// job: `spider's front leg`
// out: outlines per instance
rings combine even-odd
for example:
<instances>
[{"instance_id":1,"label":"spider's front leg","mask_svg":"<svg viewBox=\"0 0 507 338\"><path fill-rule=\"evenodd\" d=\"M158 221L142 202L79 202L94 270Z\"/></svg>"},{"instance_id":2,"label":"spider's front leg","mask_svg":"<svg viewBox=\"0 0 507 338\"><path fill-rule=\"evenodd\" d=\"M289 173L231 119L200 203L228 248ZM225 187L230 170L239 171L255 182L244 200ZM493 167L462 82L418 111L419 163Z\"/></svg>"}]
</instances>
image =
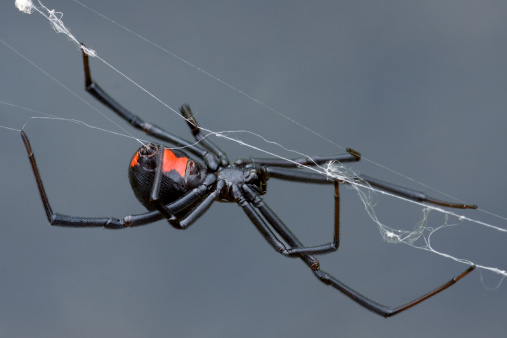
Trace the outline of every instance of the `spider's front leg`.
<instances>
[{"instance_id":1,"label":"spider's front leg","mask_svg":"<svg viewBox=\"0 0 507 338\"><path fill-rule=\"evenodd\" d=\"M85 80L85 90L124 120L128 122L131 126L144 132L149 135L161 140L183 148L201 158L209 169L215 170L221 165L221 161L217 158L216 154L208 149L204 149L197 145L170 133L155 124L145 122L143 119L129 111L113 98L92 79L89 61L89 57L82 48L82 52Z\"/></svg>"},{"instance_id":2,"label":"spider's front leg","mask_svg":"<svg viewBox=\"0 0 507 338\"><path fill-rule=\"evenodd\" d=\"M207 149L217 156L223 168L229 165L229 160L225 152L224 152L217 146L213 143L205 136L201 135L201 129L198 124L195 118L189 105L185 104L180 107L180 113L185 119L195 139L200 143Z\"/></svg>"}]
</instances>

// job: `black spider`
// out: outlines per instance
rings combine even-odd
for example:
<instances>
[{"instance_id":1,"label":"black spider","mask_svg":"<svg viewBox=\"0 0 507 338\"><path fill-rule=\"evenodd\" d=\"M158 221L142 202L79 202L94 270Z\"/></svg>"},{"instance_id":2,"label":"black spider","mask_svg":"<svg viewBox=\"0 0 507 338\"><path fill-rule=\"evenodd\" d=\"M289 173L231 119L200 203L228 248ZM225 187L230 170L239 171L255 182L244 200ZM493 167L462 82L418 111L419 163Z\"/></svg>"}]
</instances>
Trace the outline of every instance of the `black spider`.
<instances>
[{"instance_id":1,"label":"black spider","mask_svg":"<svg viewBox=\"0 0 507 338\"><path fill-rule=\"evenodd\" d=\"M176 229L185 229L195 221L216 201L237 203L269 244L282 255L299 258L307 264L320 281L337 289L365 308L385 317L393 316L427 299L449 287L473 270L475 266L470 266L463 272L432 291L401 306L390 308L369 299L319 268L319 262L312 256L337 251L339 243L340 184L347 182L336 180L332 181L321 175L307 172L299 168L300 165L312 166L330 161L351 162L359 161L362 155L351 149L347 149L347 153L334 156L293 159L293 163L277 159L263 159L257 158L241 159L230 165L227 155L200 133L200 129L188 105L181 106L180 111L186 120L198 144L194 144L171 134L157 126L146 122L123 107L92 81L89 67L88 56L83 52L86 90L92 95L133 126L160 140L186 149L201 160L204 166L180 151L172 150L162 145L151 143L141 147L132 158L129 169L130 182L137 199L150 211L142 214L126 216L122 219L78 217L64 215L53 212L46 194L27 135L22 130L21 135L25 145L49 223L56 226L75 227L101 227L116 229L145 225L166 218ZM269 178L320 184L334 184L335 202L334 236L330 243L309 247L305 247L259 196L266 193L266 185ZM474 205L451 203L432 198L422 193L360 174L354 180L414 201L426 202L452 208L475 209Z\"/></svg>"}]
</instances>

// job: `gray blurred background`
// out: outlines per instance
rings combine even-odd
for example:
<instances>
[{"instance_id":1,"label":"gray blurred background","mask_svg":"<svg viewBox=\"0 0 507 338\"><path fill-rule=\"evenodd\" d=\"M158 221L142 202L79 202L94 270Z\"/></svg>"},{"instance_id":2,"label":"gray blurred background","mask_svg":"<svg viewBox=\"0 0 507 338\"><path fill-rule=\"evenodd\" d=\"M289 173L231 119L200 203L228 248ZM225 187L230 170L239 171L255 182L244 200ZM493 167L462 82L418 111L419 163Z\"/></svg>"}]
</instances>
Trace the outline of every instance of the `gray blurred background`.
<instances>
[{"instance_id":1,"label":"gray blurred background","mask_svg":"<svg viewBox=\"0 0 507 338\"><path fill-rule=\"evenodd\" d=\"M418 181L414 182L367 161L352 166L355 170L449 199L419 182L505 218L507 94L507 4L503 1L177 1L139 2L83 0L86 4L341 146L360 150L364 157ZM96 336L123 337L280 337L329 336L354 337L500 336L507 328L507 285L494 289L501 279L488 271L476 271L447 291L388 321L366 310L333 289L321 284L301 262L281 257L269 247L237 206L218 203L187 231L177 231L163 221L143 227L119 231L49 227L18 131L0 129L1 160L0 173L1 210L0 247L0 337L85 337ZM211 130L248 130L308 155L341 153L340 148L210 78L71 1L44 0L46 7L64 12L64 22L78 39L97 51L100 56L174 108L190 102L202 126ZM130 190L126 168L138 142L63 121L31 120L25 129L31 140L53 209L60 213L83 216L123 216L144 211ZM365 295L395 307L424 293L464 270L467 266L422 250L385 243L354 191L343 188L341 250L321 259L322 267ZM0 4L0 38L132 134L145 139L84 92L80 51L62 35L57 35L40 15L19 13L11 0ZM4 45L0 44L0 100L118 132L125 133ZM271 181L265 200L307 245L328 242L332 236L333 188ZM507 269L507 234L449 217L446 223L458 225L442 229L430 238L434 249L484 265ZM90 62L96 81L130 110L180 136L192 138L184 121L94 58ZM422 218L422 207L376 194L376 211L383 224L410 231ZM1 104L0 125L20 129L35 113ZM223 139L213 139L233 158L264 155ZM507 222L479 210L460 213L507 229ZM284 156L294 156L251 136L236 134L241 139ZM431 212L428 226L437 227L446 222L443 215Z\"/></svg>"}]
</instances>

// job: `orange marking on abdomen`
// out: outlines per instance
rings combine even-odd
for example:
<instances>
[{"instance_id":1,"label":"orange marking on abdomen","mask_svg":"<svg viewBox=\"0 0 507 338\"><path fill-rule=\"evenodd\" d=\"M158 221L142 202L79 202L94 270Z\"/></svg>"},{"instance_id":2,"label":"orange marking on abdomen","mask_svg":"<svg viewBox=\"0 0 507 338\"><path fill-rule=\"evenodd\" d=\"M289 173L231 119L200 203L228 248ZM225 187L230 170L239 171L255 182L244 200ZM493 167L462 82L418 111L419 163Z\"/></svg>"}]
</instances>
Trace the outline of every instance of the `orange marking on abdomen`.
<instances>
[{"instance_id":1,"label":"orange marking on abdomen","mask_svg":"<svg viewBox=\"0 0 507 338\"><path fill-rule=\"evenodd\" d=\"M137 151L132 159L130 166L132 167L138 164L139 151L138 153Z\"/></svg>"},{"instance_id":2,"label":"orange marking on abdomen","mask_svg":"<svg viewBox=\"0 0 507 338\"><path fill-rule=\"evenodd\" d=\"M164 149L163 164L163 170L164 172L168 172L172 170L176 170L182 178L183 177L186 176L185 175L188 158L186 157L182 157L180 158L176 157L174 153L167 149Z\"/></svg>"}]
</instances>

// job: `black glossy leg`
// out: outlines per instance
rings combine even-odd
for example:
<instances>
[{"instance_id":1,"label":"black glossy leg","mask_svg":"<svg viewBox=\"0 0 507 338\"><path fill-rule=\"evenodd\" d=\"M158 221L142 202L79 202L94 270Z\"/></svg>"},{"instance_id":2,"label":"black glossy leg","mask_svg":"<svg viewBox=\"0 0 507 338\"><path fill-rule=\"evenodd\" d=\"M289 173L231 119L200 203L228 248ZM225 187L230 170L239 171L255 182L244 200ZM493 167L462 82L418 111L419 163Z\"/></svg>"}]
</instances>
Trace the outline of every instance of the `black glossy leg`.
<instances>
[{"instance_id":1,"label":"black glossy leg","mask_svg":"<svg viewBox=\"0 0 507 338\"><path fill-rule=\"evenodd\" d=\"M334 229L333 240L332 242L316 246L308 247L298 247L288 250L289 254L292 255L300 253L312 254L313 255L324 254L336 251L339 247L340 225L340 195L339 190L340 182L334 181L335 194L334 197Z\"/></svg>"},{"instance_id":2,"label":"black glossy leg","mask_svg":"<svg viewBox=\"0 0 507 338\"><path fill-rule=\"evenodd\" d=\"M470 205L462 203L457 203L449 202L441 200L431 197L426 194L422 192L400 186L390 183L368 176L364 175L360 175L358 179L366 182L373 187L377 188L384 191L392 193L395 195L407 198L407 199L416 201L421 202L425 202L446 207L461 209L477 209L477 205Z\"/></svg>"},{"instance_id":3,"label":"black glossy leg","mask_svg":"<svg viewBox=\"0 0 507 338\"><path fill-rule=\"evenodd\" d=\"M21 131L21 136L24 143L41 198L49 223L54 226L73 227L104 227L110 229L120 229L124 228L145 225L160 220L164 218L160 212L156 211L149 212L137 215L130 215L120 219L108 217L77 217L54 213L52 209L44 188L37 165L35 157L28 138L24 131ZM165 208L172 214L177 213L192 205L199 200L205 195L207 190L205 186L201 186L194 189L178 200L173 203L166 205Z\"/></svg>"},{"instance_id":4,"label":"black glossy leg","mask_svg":"<svg viewBox=\"0 0 507 338\"><path fill-rule=\"evenodd\" d=\"M440 286L422 296L415 299L398 307L392 308L385 306L366 297L348 286L324 271L319 270L313 271L315 276L322 282L335 288L353 300L360 305L375 313L387 318L402 312L422 302L448 288L460 280L475 269L475 265L472 265L459 275L449 280Z\"/></svg>"},{"instance_id":5,"label":"black glossy leg","mask_svg":"<svg viewBox=\"0 0 507 338\"><path fill-rule=\"evenodd\" d=\"M283 244L269 228L268 226L262 218L257 212L250 202L247 201L244 197L240 197L238 201L238 205L242 208L247 215L251 221L256 227L267 242L272 246L274 250L280 253L287 254L286 248Z\"/></svg>"},{"instance_id":6,"label":"black glossy leg","mask_svg":"<svg viewBox=\"0 0 507 338\"><path fill-rule=\"evenodd\" d=\"M360 153L350 148L347 148L347 153L337 155L323 156L308 157L296 158L287 161L283 159L275 158L251 158L239 159L234 163L238 165L255 164L262 166L269 166L291 168L297 168L302 165L309 166L319 165L324 164L331 161L346 162L356 162L360 161L361 157Z\"/></svg>"},{"instance_id":7,"label":"black glossy leg","mask_svg":"<svg viewBox=\"0 0 507 338\"><path fill-rule=\"evenodd\" d=\"M92 80L89 62L89 58L87 54L82 51L85 77L85 89L94 97L135 128L143 131L147 134L152 136L160 140L170 143L179 147L184 147L186 150L203 159L203 160L210 170L216 170L220 164L220 163L215 154L200 147L184 139L178 137L168 132L156 125L148 123L143 120L138 116L132 113L121 105L101 88L97 83Z\"/></svg>"},{"instance_id":8,"label":"black glossy leg","mask_svg":"<svg viewBox=\"0 0 507 338\"><path fill-rule=\"evenodd\" d=\"M223 181L219 181L217 185L216 189L207 196L194 207L192 208L191 212L181 219L176 216L176 214L171 214L168 220L171 225L176 228L182 230L187 228L195 222L200 216L206 212L217 199L223 186Z\"/></svg>"},{"instance_id":9,"label":"black glossy leg","mask_svg":"<svg viewBox=\"0 0 507 338\"><path fill-rule=\"evenodd\" d=\"M299 244L295 245L289 242L287 242L293 246L291 248L287 248L287 254L294 256L299 256L300 254L313 255L325 254L336 251L339 246L340 222L340 205L339 182L335 181L334 211L335 215L334 220L334 233L332 242L316 246L306 247ZM295 243L296 238L288 228L274 213L251 188L250 189L246 184L243 189L248 197L256 208L260 211L270 224L278 233L286 235ZM285 236L281 237L286 240Z\"/></svg>"},{"instance_id":10,"label":"black glossy leg","mask_svg":"<svg viewBox=\"0 0 507 338\"><path fill-rule=\"evenodd\" d=\"M197 141L203 146L210 151L216 155L220 161L222 166L225 167L229 164L229 160L226 154L216 145L212 142L206 137L201 134L201 129L198 124L195 118L189 105L185 104L180 107L180 112L187 122L187 123L191 130L192 134Z\"/></svg>"},{"instance_id":11,"label":"black glossy leg","mask_svg":"<svg viewBox=\"0 0 507 338\"><path fill-rule=\"evenodd\" d=\"M317 247L304 247L301 242L297 239L287 227L262 200L260 197L252 195L254 191L243 185L243 189L253 204L262 214L277 233L289 244L294 248L287 249L287 253L294 252L299 252L299 257L309 266L316 277L325 284L333 287L353 300L360 305L375 313L385 317L390 317L406 310L443 291L464 277L473 270L475 266L468 267L464 272L431 291L403 305L393 308L384 305L374 301L348 286L325 271L320 270L319 263L314 257L309 255L310 252L315 252L315 249L324 251L330 244ZM335 215L335 232L334 241L336 241L336 247L338 247L338 240L339 228L337 228L339 213ZM335 189L335 204L339 197L339 192ZM263 220L251 220L255 224ZM334 184L336 189L340 185Z\"/></svg>"},{"instance_id":12,"label":"black glossy leg","mask_svg":"<svg viewBox=\"0 0 507 338\"><path fill-rule=\"evenodd\" d=\"M477 205L472 205L460 203L456 203L444 201L431 197L424 193L419 191L397 185L364 175L360 175L354 178L355 182L366 186L368 184L375 188L392 193L395 195L419 202L426 202L446 207L461 209L476 209ZM313 173L309 173L301 170L289 168L270 167L268 166L266 170L271 178L275 178L306 183L321 184L332 184L333 180L329 179L324 175Z\"/></svg>"},{"instance_id":13,"label":"black glossy leg","mask_svg":"<svg viewBox=\"0 0 507 338\"><path fill-rule=\"evenodd\" d=\"M283 240L293 248L303 248L302 243L298 239L277 215L264 202L248 185L244 185L242 188L248 199L255 208L260 211L262 215L273 228L282 238ZM302 260L313 270L318 269L319 263L316 258L307 254L301 253L297 256Z\"/></svg>"}]
</instances>

